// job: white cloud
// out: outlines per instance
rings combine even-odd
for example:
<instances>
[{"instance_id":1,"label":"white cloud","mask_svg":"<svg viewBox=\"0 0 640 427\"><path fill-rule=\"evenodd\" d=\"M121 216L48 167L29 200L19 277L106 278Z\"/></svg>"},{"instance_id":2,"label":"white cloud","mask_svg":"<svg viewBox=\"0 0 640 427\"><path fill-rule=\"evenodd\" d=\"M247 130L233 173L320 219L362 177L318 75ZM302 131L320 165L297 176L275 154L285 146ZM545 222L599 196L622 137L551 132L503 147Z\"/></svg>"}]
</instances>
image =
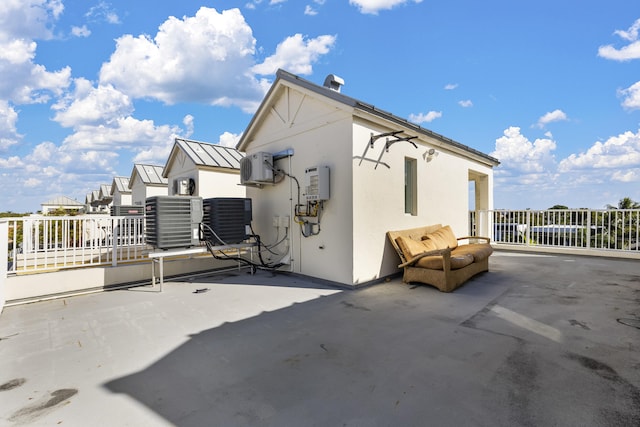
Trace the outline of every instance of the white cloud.
<instances>
[{"instance_id":1,"label":"white cloud","mask_svg":"<svg viewBox=\"0 0 640 427\"><path fill-rule=\"evenodd\" d=\"M430 111L424 115L424 113L412 114L409 115L409 121L418 124L425 123L429 123L438 118L442 117L442 112L438 111Z\"/></svg>"},{"instance_id":2,"label":"white cloud","mask_svg":"<svg viewBox=\"0 0 640 427\"><path fill-rule=\"evenodd\" d=\"M193 134L194 130L194 118L192 115L188 114L183 118L183 124L185 125L186 129L184 136L186 138Z\"/></svg>"},{"instance_id":3,"label":"white cloud","mask_svg":"<svg viewBox=\"0 0 640 427\"><path fill-rule=\"evenodd\" d=\"M5 169L16 169L24 167L24 162L17 156L10 156L12 157L4 158L0 158L0 168Z\"/></svg>"},{"instance_id":4,"label":"white cloud","mask_svg":"<svg viewBox=\"0 0 640 427\"><path fill-rule=\"evenodd\" d=\"M614 33L630 43L622 48L618 49L611 45L601 46L598 50L598 55L606 59L621 61L626 61L640 58L640 41L638 38L640 27L640 19L637 19L628 30L616 30Z\"/></svg>"},{"instance_id":5,"label":"white cloud","mask_svg":"<svg viewBox=\"0 0 640 427\"><path fill-rule=\"evenodd\" d=\"M607 169L616 169L617 177L624 176L625 171L620 170L620 168L635 168L640 167L640 130L636 133L629 131L619 135L611 137L603 143L599 141L594 143L587 151L577 154L573 154L559 162L559 171L564 172L576 170Z\"/></svg>"},{"instance_id":6,"label":"white cloud","mask_svg":"<svg viewBox=\"0 0 640 427\"><path fill-rule=\"evenodd\" d=\"M219 13L214 9L201 7L194 17L185 17L181 20L172 16L161 25L155 37L124 35L117 40L117 46L109 61L102 66L100 73L100 83L109 84L133 98L154 98L169 104L180 102L201 102L216 105L238 105L248 110L255 107L266 91L266 84L258 81L248 71L252 65L255 43L251 29L238 9L227 10Z\"/></svg>"},{"instance_id":7,"label":"white cloud","mask_svg":"<svg viewBox=\"0 0 640 427\"><path fill-rule=\"evenodd\" d=\"M17 104L39 103L48 101L51 93L58 95L68 86L71 72L70 68L66 67L56 72L48 72L44 66L33 63L36 53L37 44L34 39L51 39L51 29L64 8L60 0L5 0L0 3L0 76L0 99L9 100Z\"/></svg>"},{"instance_id":8,"label":"white cloud","mask_svg":"<svg viewBox=\"0 0 640 427\"><path fill-rule=\"evenodd\" d=\"M314 16L318 14L318 11L314 9L311 5L306 5L305 8L304 14L310 16Z\"/></svg>"},{"instance_id":9,"label":"white cloud","mask_svg":"<svg viewBox=\"0 0 640 427\"><path fill-rule=\"evenodd\" d=\"M241 134L235 134L228 132L224 132L219 138L218 144L226 147L230 147L235 148L235 147L239 141L241 136Z\"/></svg>"},{"instance_id":10,"label":"white cloud","mask_svg":"<svg viewBox=\"0 0 640 427\"><path fill-rule=\"evenodd\" d=\"M80 78L75 80L75 90L73 94L62 99L55 104L52 108L56 113L53 119L66 127L77 127L82 125L101 124L108 124L122 117L130 115L134 110L133 106L129 98L124 93L117 91L112 85L99 86L95 89L88 80Z\"/></svg>"},{"instance_id":11,"label":"white cloud","mask_svg":"<svg viewBox=\"0 0 640 427\"><path fill-rule=\"evenodd\" d=\"M39 187L43 182L42 180L34 178L30 178L23 182L25 187L30 188Z\"/></svg>"},{"instance_id":12,"label":"white cloud","mask_svg":"<svg viewBox=\"0 0 640 427\"><path fill-rule=\"evenodd\" d=\"M312 73L312 63L316 62L320 56L328 53L335 43L336 37L329 35L324 35L311 39L306 39L300 34L296 34L287 38L277 46L275 54L265 59L263 63L253 66L252 71L257 74L264 75L273 74L279 68L284 68L293 73L307 75Z\"/></svg>"},{"instance_id":13,"label":"white cloud","mask_svg":"<svg viewBox=\"0 0 640 427\"><path fill-rule=\"evenodd\" d=\"M0 3L0 40L7 39L27 40L38 39L48 39L52 37L52 31L53 23L57 20L64 10L62 0L2 0Z\"/></svg>"},{"instance_id":14,"label":"white cloud","mask_svg":"<svg viewBox=\"0 0 640 427\"><path fill-rule=\"evenodd\" d=\"M16 123L18 118L18 114L8 102L0 100L0 151L3 151L9 148L9 147L18 143L22 136L17 133Z\"/></svg>"},{"instance_id":15,"label":"white cloud","mask_svg":"<svg viewBox=\"0 0 640 427\"><path fill-rule=\"evenodd\" d=\"M640 182L640 168L635 168L637 169L633 169L622 171L615 171L611 176L611 180L625 183L634 182Z\"/></svg>"},{"instance_id":16,"label":"white cloud","mask_svg":"<svg viewBox=\"0 0 640 427\"><path fill-rule=\"evenodd\" d=\"M564 121L568 120L567 114L561 110L557 109L551 112L548 112L539 118L535 126L541 129L545 127L548 123L560 121Z\"/></svg>"},{"instance_id":17,"label":"white cloud","mask_svg":"<svg viewBox=\"0 0 640 427\"><path fill-rule=\"evenodd\" d=\"M455 89L460 85L456 84L450 84L452 83L445 85L444 89L447 90L453 90Z\"/></svg>"},{"instance_id":18,"label":"white cloud","mask_svg":"<svg viewBox=\"0 0 640 427\"><path fill-rule=\"evenodd\" d=\"M640 81L639 81L629 87L618 91L618 94L624 98L622 104L623 108L630 110L640 109Z\"/></svg>"},{"instance_id":19,"label":"white cloud","mask_svg":"<svg viewBox=\"0 0 640 427\"><path fill-rule=\"evenodd\" d=\"M135 152L139 152L159 146L163 147L172 142L175 137L182 134L182 130L178 127L165 125L156 126L152 120L139 120L129 116L119 118L108 125L81 125L77 127L75 133L65 138L61 148L66 151L73 150L95 150L112 151L126 149Z\"/></svg>"},{"instance_id":20,"label":"white cloud","mask_svg":"<svg viewBox=\"0 0 640 427\"><path fill-rule=\"evenodd\" d=\"M117 24L121 23L120 19L117 13L112 8L110 4L102 1L96 5L90 8L88 12L84 16L93 21L97 21L106 22L110 24Z\"/></svg>"},{"instance_id":21,"label":"white cloud","mask_svg":"<svg viewBox=\"0 0 640 427\"><path fill-rule=\"evenodd\" d=\"M359 9L361 13L368 14L377 14L381 10L389 10L395 7L403 4L408 2L409 0L349 0L349 4L354 5ZM415 3L421 3L423 0L410 0Z\"/></svg>"},{"instance_id":22,"label":"white cloud","mask_svg":"<svg viewBox=\"0 0 640 427\"><path fill-rule=\"evenodd\" d=\"M633 41L638 40L639 30L640 32L640 19L637 19L627 31L621 30L617 30L613 33L628 41Z\"/></svg>"},{"instance_id":23,"label":"white cloud","mask_svg":"<svg viewBox=\"0 0 640 427\"><path fill-rule=\"evenodd\" d=\"M464 108L468 108L473 106L473 102L470 100L462 100L457 103Z\"/></svg>"},{"instance_id":24,"label":"white cloud","mask_svg":"<svg viewBox=\"0 0 640 427\"><path fill-rule=\"evenodd\" d=\"M76 37L81 37L85 38L90 36L92 32L88 29L86 25L81 26L83 27L72 26L71 34Z\"/></svg>"},{"instance_id":25,"label":"white cloud","mask_svg":"<svg viewBox=\"0 0 640 427\"><path fill-rule=\"evenodd\" d=\"M537 174L550 171L554 168L555 162L553 152L556 148L556 142L550 139L536 139L533 143L520 133L520 127L510 127L504 131L504 135L496 140L496 150L490 155L497 158L501 161L500 169L506 169L519 172L526 176L528 174Z\"/></svg>"}]
</instances>

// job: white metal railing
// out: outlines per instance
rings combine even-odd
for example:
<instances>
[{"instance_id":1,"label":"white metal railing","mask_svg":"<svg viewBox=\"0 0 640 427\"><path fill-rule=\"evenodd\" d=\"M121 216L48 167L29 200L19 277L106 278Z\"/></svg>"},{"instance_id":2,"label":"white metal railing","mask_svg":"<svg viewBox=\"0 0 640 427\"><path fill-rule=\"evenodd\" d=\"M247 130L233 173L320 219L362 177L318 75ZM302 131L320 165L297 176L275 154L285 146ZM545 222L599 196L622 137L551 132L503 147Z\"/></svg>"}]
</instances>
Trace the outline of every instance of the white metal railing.
<instances>
[{"instance_id":1,"label":"white metal railing","mask_svg":"<svg viewBox=\"0 0 640 427\"><path fill-rule=\"evenodd\" d=\"M513 245L613 251L640 253L640 209L613 209L601 210L579 209L563 209L561 210L498 210L471 212L469 225L470 235L487 236L491 238L492 243Z\"/></svg>"},{"instance_id":2,"label":"white metal railing","mask_svg":"<svg viewBox=\"0 0 640 427\"><path fill-rule=\"evenodd\" d=\"M145 259L148 252L144 238L144 218L140 216L130 216L83 215L58 217L46 216L35 216L3 219L8 223L8 273L37 272L84 266L113 265L124 262Z\"/></svg>"}]
</instances>

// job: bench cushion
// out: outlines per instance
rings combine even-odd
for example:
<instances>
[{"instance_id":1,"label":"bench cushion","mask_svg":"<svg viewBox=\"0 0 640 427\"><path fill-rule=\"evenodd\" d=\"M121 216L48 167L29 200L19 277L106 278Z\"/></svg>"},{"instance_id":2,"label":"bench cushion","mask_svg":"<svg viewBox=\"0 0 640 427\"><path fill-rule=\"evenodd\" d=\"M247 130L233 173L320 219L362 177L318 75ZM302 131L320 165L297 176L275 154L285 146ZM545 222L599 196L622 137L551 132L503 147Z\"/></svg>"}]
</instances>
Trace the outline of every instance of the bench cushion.
<instances>
[{"instance_id":1,"label":"bench cushion","mask_svg":"<svg viewBox=\"0 0 640 427\"><path fill-rule=\"evenodd\" d=\"M443 270L443 256L426 256L418 260L414 265L414 267L418 267L436 270ZM450 258L450 266L451 270L459 269L468 266L474 262L474 257L470 254L460 254L454 255L452 254Z\"/></svg>"},{"instance_id":2,"label":"bench cushion","mask_svg":"<svg viewBox=\"0 0 640 427\"><path fill-rule=\"evenodd\" d=\"M432 233L427 234L422 237L422 241L425 246L428 250L444 249L448 247L454 249L458 246L458 242L456 237L451 228L447 225L439 229Z\"/></svg>"},{"instance_id":3,"label":"bench cushion","mask_svg":"<svg viewBox=\"0 0 640 427\"><path fill-rule=\"evenodd\" d=\"M418 255L427 251L427 249L421 241L417 241L413 239L408 237L401 236L396 239L396 242L401 251L407 261Z\"/></svg>"},{"instance_id":4,"label":"bench cushion","mask_svg":"<svg viewBox=\"0 0 640 427\"><path fill-rule=\"evenodd\" d=\"M452 257L455 255L469 254L473 256L474 262L478 262L483 260L489 257L493 253L493 249L490 244L478 243L480 244L473 244L459 245L456 249L452 251Z\"/></svg>"}]
</instances>

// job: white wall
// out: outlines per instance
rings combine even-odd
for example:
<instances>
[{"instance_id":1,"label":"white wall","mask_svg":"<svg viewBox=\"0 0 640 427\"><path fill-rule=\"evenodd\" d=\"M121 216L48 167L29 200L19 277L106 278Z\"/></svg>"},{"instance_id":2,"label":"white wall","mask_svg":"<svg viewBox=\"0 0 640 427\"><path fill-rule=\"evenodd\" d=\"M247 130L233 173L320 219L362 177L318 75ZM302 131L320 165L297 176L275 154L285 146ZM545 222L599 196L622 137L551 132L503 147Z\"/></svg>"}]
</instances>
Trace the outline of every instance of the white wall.
<instances>
[{"instance_id":1,"label":"white wall","mask_svg":"<svg viewBox=\"0 0 640 427\"><path fill-rule=\"evenodd\" d=\"M203 199L217 197L246 197L246 190L244 186L240 186L240 174L239 170L229 170L217 169L213 170L202 166L198 167L191 159L185 156L185 162L181 165L176 161L171 163L170 168L167 172L167 176L169 184L169 194L174 196L174 180L181 178L189 178L194 180L196 184L194 196L202 197Z\"/></svg>"},{"instance_id":2,"label":"white wall","mask_svg":"<svg viewBox=\"0 0 640 427\"><path fill-rule=\"evenodd\" d=\"M132 194L130 193L122 193L116 189L116 190L113 195L113 199L112 204L114 206L131 206L132 204Z\"/></svg>"},{"instance_id":3,"label":"white wall","mask_svg":"<svg viewBox=\"0 0 640 427\"><path fill-rule=\"evenodd\" d=\"M353 164L353 233L354 237L353 254L353 283L358 284L389 275L397 271L397 256L387 241L386 231L418 227L438 223L451 226L457 236L468 236L468 189L469 171L471 167L490 175L492 169L448 151L440 142L423 135L413 140L419 148L415 148L408 142L398 142L391 145L388 152L384 152L377 167L376 163L385 147L385 138L378 139L366 153L366 158L360 162L372 132L376 134L397 130L402 128L382 128L361 120L354 123ZM417 215L404 213L404 166L405 158L415 159L417 166ZM429 151L432 147L437 151L429 157ZM405 135L413 135L410 130Z\"/></svg>"},{"instance_id":4,"label":"white wall","mask_svg":"<svg viewBox=\"0 0 640 427\"><path fill-rule=\"evenodd\" d=\"M292 254L292 271L306 275L351 285L352 272L351 251L352 246L351 161L350 139L351 133L350 114L309 97L302 98L300 92L291 89L275 103L274 108L279 114L271 114L261 126L249 148L248 154L260 151L274 153L293 148L294 156L277 161L275 167L280 168L297 179L301 187L301 203L304 203L305 169L315 166L328 166L330 170L330 199L324 203L325 208L321 218L321 231L318 236L303 237L298 224L292 223L290 231ZM293 179L285 178L281 183L271 186L267 185L261 189L247 187L247 195L253 199L254 216L253 227L266 243L272 243L284 235L284 230L277 230L273 225L273 216L285 216L294 217L293 206L297 201L297 185Z\"/></svg>"},{"instance_id":5,"label":"white wall","mask_svg":"<svg viewBox=\"0 0 640 427\"><path fill-rule=\"evenodd\" d=\"M140 206L144 206L147 197L157 196L168 195L168 190L167 186L159 185L161 186L151 185L147 186L140 179L136 179L132 185L132 196L131 205Z\"/></svg>"},{"instance_id":6,"label":"white wall","mask_svg":"<svg viewBox=\"0 0 640 427\"><path fill-rule=\"evenodd\" d=\"M383 154L379 166L375 166L386 141L380 138L362 159L371 135L403 128L394 124L374 125L364 113L354 119L349 108L332 100L320 101L313 95L304 97L300 94L305 89L287 88L270 104L272 109L262 120L247 149L247 155L260 151L275 153L288 149L294 149L294 156L276 162L275 166L296 177L304 188L304 169L313 166L329 166L331 171L331 198L326 202L319 235L306 238L301 235L299 226L293 223L290 232L294 272L350 285L362 284L395 273L397 269L397 256L386 240L386 231L439 223L451 225L456 235L468 235L468 185L470 169L486 174L491 185L491 167L454 152L439 140L420 134L416 149L408 142L398 142ZM274 242L284 234L273 226L273 216L292 215L297 196L295 181L286 178L281 183L259 189L249 187L246 194L254 200L254 228L265 243ZM418 195L417 215L404 214L404 162L406 156L417 160ZM428 151L434 147L437 153L429 158Z\"/></svg>"},{"instance_id":7,"label":"white wall","mask_svg":"<svg viewBox=\"0 0 640 427\"><path fill-rule=\"evenodd\" d=\"M246 197L246 188L240 185L240 174L239 170L235 170L227 172L219 171L200 170L197 175L196 182L196 194L204 199L216 197L237 197L242 198Z\"/></svg>"}]
</instances>

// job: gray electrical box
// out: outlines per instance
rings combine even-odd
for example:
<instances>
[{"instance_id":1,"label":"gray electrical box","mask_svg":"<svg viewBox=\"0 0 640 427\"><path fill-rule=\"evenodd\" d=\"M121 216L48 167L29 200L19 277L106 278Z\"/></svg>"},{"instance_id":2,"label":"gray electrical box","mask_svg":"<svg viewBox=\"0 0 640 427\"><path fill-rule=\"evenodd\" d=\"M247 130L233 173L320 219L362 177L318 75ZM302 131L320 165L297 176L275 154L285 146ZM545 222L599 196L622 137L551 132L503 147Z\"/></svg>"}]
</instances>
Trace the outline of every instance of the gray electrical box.
<instances>
[{"instance_id":1,"label":"gray electrical box","mask_svg":"<svg viewBox=\"0 0 640 427\"><path fill-rule=\"evenodd\" d=\"M189 248L200 244L200 227L203 217L203 203L202 198L189 196L154 196L146 199L145 206L145 216L146 226L145 231L147 244L160 249L179 248Z\"/></svg>"},{"instance_id":2,"label":"gray electrical box","mask_svg":"<svg viewBox=\"0 0 640 427\"><path fill-rule=\"evenodd\" d=\"M305 169L305 195L307 201L319 201L328 200L330 196L329 185L329 166L318 166Z\"/></svg>"}]
</instances>

